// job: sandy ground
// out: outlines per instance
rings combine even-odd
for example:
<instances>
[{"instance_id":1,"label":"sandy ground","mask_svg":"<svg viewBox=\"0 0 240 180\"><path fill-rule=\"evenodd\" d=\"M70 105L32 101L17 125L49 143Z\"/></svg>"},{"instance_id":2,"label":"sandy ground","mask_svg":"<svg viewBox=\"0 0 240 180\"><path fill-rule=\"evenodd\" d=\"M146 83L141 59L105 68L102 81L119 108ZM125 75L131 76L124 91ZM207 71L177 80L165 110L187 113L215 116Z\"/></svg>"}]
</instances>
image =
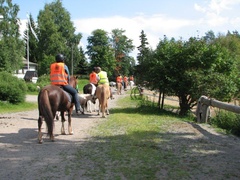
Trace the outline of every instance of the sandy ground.
<instances>
[{"instance_id":1,"label":"sandy ground","mask_svg":"<svg viewBox=\"0 0 240 180\"><path fill-rule=\"evenodd\" d=\"M77 116L75 113L75 109L72 117L72 125L74 133L73 135L68 135L67 122L65 124L65 130L67 135L60 135L61 121L55 121L55 142L50 142L48 137L44 133L44 140L43 144L38 144L37 138L38 114L38 110L22 112L5 114L0 114L0 180L21 179L44 179L44 177L48 177L48 174L41 173L48 164L56 163L57 164L62 164L61 168L66 165L59 156L60 153L65 153L70 154L74 153L80 144L87 140L89 136L88 131L91 128L95 126L99 123L106 119L99 117L96 112L87 113ZM109 101L109 107L113 108L116 107L116 103L117 99L124 96L124 95L114 95L115 99ZM27 95L26 100L30 102L37 102L37 96L32 95ZM44 122L43 125L43 132L46 132L46 127ZM62 171L63 175L64 171ZM59 177L61 177L60 173Z\"/></svg>"},{"instance_id":2,"label":"sandy ground","mask_svg":"<svg viewBox=\"0 0 240 180\"><path fill-rule=\"evenodd\" d=\"M27 180L40 179L84 179L84 168L77 172L77 178L71 175L66 173L66 168L70 162L74 159L74 154L79 148L83 148L83 144L88 141L91 137L87 131L108 118L100 118L95 112L77 116L73 113L72 120L74 135L60 135L61 121L55 121L55 142L50 142L48 138L44 134L44 140L43 144L38 144L37 137L37 128L38 110L31 111L5 114L0 114L0 179L7 180L23 179ZM202 173L189 179L240 179L240 139L236 137L223 135L217 133L208 125L183 122L178 124L172 124L168 129L168 134L178 134L186 136L184 139L170 142L176 144L170 144L164 148L172 147L178 152L180 146L185 146L193 151L187 155L186 160L183 164L194 159L199 166L205 166L207 173L210 168L209 174ZM116 101L125 95L115 95L115 100L109 100L109 107L116 107ZM37 96L28 96L28 101L37 101ZM155 179L164 179L164 175L160 175ZM65 128L67 133L67 123L65 123ZM44 133L46 129L44 123L43 128ZM57 169L48 170L53 167ZM194 150L199 153L193 153ZM111 108L110 113L111 116Z\"/></svg>"}]
</instances>

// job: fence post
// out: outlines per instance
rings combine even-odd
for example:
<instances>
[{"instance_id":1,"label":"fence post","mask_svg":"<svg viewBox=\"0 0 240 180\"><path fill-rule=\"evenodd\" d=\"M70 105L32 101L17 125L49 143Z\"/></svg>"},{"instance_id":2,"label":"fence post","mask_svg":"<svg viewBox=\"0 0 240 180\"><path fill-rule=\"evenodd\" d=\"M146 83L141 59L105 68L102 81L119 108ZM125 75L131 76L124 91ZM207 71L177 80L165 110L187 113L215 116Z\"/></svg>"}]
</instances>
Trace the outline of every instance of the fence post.
<instances>
[{"instance_id":1,"label":"fence post","mask_svg":"<svg viewBox=\"0 0 240 180\"><path fill-rule=\"evenodd\" d=\"M210 99L209 101L208 97L204 96L201 96L198 101L196 113L197 118L197 122L200 123L207 123L210 116Z\"/></svg>"}]
</instances>

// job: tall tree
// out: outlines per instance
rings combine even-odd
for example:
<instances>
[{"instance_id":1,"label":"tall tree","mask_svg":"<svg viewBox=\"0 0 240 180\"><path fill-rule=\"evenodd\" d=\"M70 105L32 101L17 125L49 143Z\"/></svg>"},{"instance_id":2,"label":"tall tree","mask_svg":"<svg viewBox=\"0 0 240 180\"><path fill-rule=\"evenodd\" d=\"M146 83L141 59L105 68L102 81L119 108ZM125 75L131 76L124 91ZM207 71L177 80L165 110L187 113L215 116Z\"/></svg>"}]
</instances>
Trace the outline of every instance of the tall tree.
<instances>
[{"instance_id":1,"label":"tall tree","mask_svg":"<svg viewBox=\"0 0 240 180\"><path fill-rule=\"evenodd\" d=\"M71 69L72 65L72 55L74 55L74 60L73 67L76 71L76 67L81 60L77 58L82 56L77 53L80 53L78 47L79 42L82 37L81 33L77 34L74 34L75 30L73 24L70 20L70 15L68 11L62 6L62 2L59 0L57 0L49 4L45 4L44 10L40 10L38 17L38 30L39 34L38 52L39 50L38 60L40 63L39 67L40 65L39 74L49 73L45 71L49 68L50 64L54 61L54 57L57 53L61 53L65 55L67 60L65 62Z\"/></svg>"},{"instance_id":2,"label":"tall tree","mask_svg":"<svg viewBox=\"0 0 240 180\"><path fill-rule=\"evenodd\" d=\"M74 57L73 59L80 59L80 61L76 67L77 68L73 71L77 73L75 74L83 74L85 75L89 73L90 72L89 69L89 62L88 64L87 59L85 55L84 51L82 47L79 47L79 53L77 53L78 57Z\"/></svg>"},{"instance_id":3,"label":"tall tree","mask_svg":"<svg viewBox=\"0 0 240 180\"><path fill-rule=\"evenodd\" d=\"M136 69L136 75L137 83L140 83L144 81L142 80L147 80L147 76L146 78L147 73L141 73L144 72L146 69L146 62L147 64L151 54L150 52L150 48L148 47L149 43L148 42L147 37L143 30L142 29L140 36L139 35L140 41L140 46L137 47L137 48L139 52L137 56L138 65Z\"/></svg>"},{"instance_id":4,"label":"tall tree","mask_svg":"<svg viewBox=\"0 0 240 180\"><path fill-rule=\"evenodd\" d=\"M15 70L21 69L23 65L24 49L24 44L22 40L20 38L19 26L19 22L20 22L17 16L17 15L19 11L19 6L15 4L11 3L13 2L9 0L0 0L0 15L2 15L4 19L0 21L0 71L4 71L11 72L11 73Z\"/></svg>"},{"instance_id":5,"label":"tall tree","mask_svg":"<svg viewBox=\"0 0 240 180\"><path fill-rule=\"evenodd\" d=\"M196 105L198 98L204 95L216 98L225 101L231 99L235 94L237 90L237 86L236 81L239 73L236 73L236 61L228 49L222 46L218 43L210 43L203 38L202 39L196 38L191 38L187 41L171 39L169 41L165 36L164 39L160 41L155 51L155 55L144 62L146 77L154 89L158 88L168 95L176 95L179 99L180 115L185 115Z\"/></svg>"},{"instance_id":6,"label":"tall tree","mask_svg":"<svg viewBox=\"0 0 240 180\"><path fill-rule=\"evenodd\" d=\"M116 62L114 56L114 50L111 45L110 42L110 40L107 34L108 34L106 31L99 29L92 31L92 35L87 38L88 42L87 51L86 53L88 54L90 61L90 66L92 67L96 66L100 66L102 69L108 73L108 76L111 76L116 66Z\"/></svg>"},{"instance_id":7,"label":"tall tree","mask_svg":"<svg viewBox=\"0 0 240 180\"><path fill-rule=\"evenodd\" d=\"M130 39L125 35L124 36L125 30L119 29L113 29L111 34L112 34L111 42L114 49L115 58L116 62L116 67L115 72L116 70L115 76L119 74L124 74L128 75L129 74L129 70L132 59L129 55L129 53L133 51L134 47L132 40Z\"/></svg>"}]
</instances>

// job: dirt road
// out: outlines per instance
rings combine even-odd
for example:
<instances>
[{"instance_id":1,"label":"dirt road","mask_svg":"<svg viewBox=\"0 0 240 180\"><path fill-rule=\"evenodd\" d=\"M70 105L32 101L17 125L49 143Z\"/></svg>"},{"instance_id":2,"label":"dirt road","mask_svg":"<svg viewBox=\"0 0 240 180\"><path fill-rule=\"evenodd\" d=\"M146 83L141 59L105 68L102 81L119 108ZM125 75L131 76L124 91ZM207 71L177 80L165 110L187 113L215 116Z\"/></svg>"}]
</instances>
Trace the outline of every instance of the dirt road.
<instances>
[{"instance_id":1,"label":"dirt road","mask_svg":"<svg viewBox=\"0 0 240 180\"><path fill-rule=\"evenodd\" d=\"M88 130L106 119L102 118L95 112L78 116L74 113L72 117L72 125L74 133L73 135L60 135L61 121L55 121L55 142L50 142L48 137L44 136L44 140L43 144L38 144L37 138L38 114L38 109L31 111L14 113L4 114L0 114L0 179L6 180L17 179L51 179L57 179L61 177L65 177L65 169L67 164L81 144L88 140L89 135ZM116 107L116 101L125 95L114 95L115 99L109 101L109 107L113 108ZM33 102L37 100L37 96L31 96L27 96L27 101L31 101ZM57 173L48 169L48 167L54 164L56 165ZM43 132L46 132L45 123L43 125ZM65 124L65 130L67 134L67 121ZM67 161L63 159L67 157ZM47 171L47 173L43 172ZM111 108L110 113L111 115Z\"/></svg>"},{"instance_id":2,"label":"dirt road","mask_svg":"<svg viewBox=\"0 0 240 180\"><path fill-rule=\"evenodd\" d=\"M92 168L90 163L86 161L87 158L82 157L81 166L81 170L77 167L75 162L76 152L80 151L88 152L89 145L86 145L91 137L88 131L100 123L107 120L99 117L94 113L77 116L73 114L72 123L74 135L60 135L61 121L55 121L55 142L50 142L45 133L43 144L38 144L37 137L37 129L38 109L33 111L5 114L0 114L0 179L7 180L17 180L22 179L26 180L45 179L91 179L85 176L87 169ZM182 156L183 166L187 168L189 164L195 164L196 168L196 172L191 173L195 173L191 179L240 179L240 139L236 137L223 135L216 133L209 125L184 122L180 122L165 128L168 134L179 138L173 139L166 145L165 149L171 148L171 150ZM115 95L115 99L109 101L111 107L116 107L116 101L125 95ZM28 101L36 101L36 96L28 96ZM157 175L156 179L166 179L164 174ZM47 131L44 123L43 128L43 132ZM204 172L198 173L199 167ZM65 128L67 133L67 123L65 123ZM161 172L161 167L159 171ZM111 117L111 108L110 110Z\"/></svg>"}]
</instances>

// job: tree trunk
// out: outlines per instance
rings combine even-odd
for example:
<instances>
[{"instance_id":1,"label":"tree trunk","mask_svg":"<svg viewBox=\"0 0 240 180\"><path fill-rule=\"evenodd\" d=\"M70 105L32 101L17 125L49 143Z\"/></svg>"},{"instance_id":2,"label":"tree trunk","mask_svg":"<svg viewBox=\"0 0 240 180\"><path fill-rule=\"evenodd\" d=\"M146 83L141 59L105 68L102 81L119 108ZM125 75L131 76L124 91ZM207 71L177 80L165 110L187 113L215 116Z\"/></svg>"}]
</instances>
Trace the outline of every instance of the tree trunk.
<instances>
[{"instance_id":1,"label":"tree trunk","mask_svg":"<svg viewBox=\"0 0 240 180\"><path fill-rule=\"evenodd\" d=\"M179 96L179 102L180 110L179 114L180 116L184 116L187 115L190 110L191 109L189 103L188 105L187 96L183 95L181 96Z\"/></svg>"},{"instance_id":2,"label":"tree trunk","mask_svg":"<svg viewBox=\"0 0 240 180\"><path fill-rule=\"evenodd\" d=\"M161 96L162 92L160 90L159 92L158 105L159 108L161 108L160 105L161 100Z\"/></svg>"},{"instance_id":3,"label":"tree trunk","mask_svg":"<svg viewBox=\"0 0 240 180\"><path fill-rule=\"evenodd\" d=\"M163 109L165 96L165 95L164 91L162 94L162 98L161 109Z\"/></svg>"}]
</instances>

